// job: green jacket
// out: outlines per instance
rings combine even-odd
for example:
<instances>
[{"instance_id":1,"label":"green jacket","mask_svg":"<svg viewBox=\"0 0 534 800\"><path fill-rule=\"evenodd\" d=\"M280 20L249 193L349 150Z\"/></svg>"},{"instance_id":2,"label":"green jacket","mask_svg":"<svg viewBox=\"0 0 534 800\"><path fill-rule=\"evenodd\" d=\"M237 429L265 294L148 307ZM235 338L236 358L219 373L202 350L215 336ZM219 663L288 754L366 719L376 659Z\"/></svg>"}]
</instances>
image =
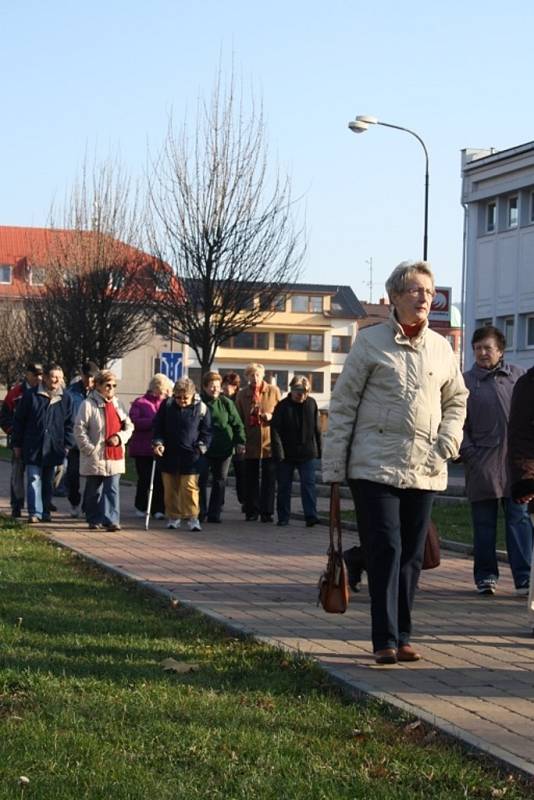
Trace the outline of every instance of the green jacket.
<instances>
[{"instance_id":1,"label":"green jacket","mask_svg":"<svg viewBox=\"0 0 534 800\"><path fill-rule=\"evenodd\" d=\"M202 392L202 398L210 410L212 430L212 441L207 453L207 457L226 458L231 455L236 445L245 444L245 429L233 401L221 394L216 400Z\"/></svg>"}]
</instances>

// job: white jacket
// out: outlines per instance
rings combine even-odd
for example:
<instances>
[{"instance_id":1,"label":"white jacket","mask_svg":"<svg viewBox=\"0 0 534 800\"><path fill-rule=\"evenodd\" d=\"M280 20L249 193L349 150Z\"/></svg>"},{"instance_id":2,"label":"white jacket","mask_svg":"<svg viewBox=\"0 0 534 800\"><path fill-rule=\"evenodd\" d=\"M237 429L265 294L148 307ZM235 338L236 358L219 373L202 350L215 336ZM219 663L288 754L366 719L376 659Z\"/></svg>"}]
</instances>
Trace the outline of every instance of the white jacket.
<instances>
[{"instance_id":1,"label":"white jacket","mask_svg":"<svg viewBox=\"0 0 534 800\"><path fill-rule=\"evenodd\" d=\"M323 479L328 482L339 482L346 478L363 479L404 488L431 490L445 490L447 483L446 460L457 456L461 441L468 393L451 347L444 337L429 329L426 322L416 338L408 339L392 312L389 321L360 331L347 358L331 399L328 429L322 459Z\"/></svg>"},{"instance_id":2,"label":"white jacket","mask_svg":"<svg viewBox=\"0 0 534 800\"><path fill-rule=\"evenodd\" d=\"M80 475L87 476L108 476L125 473L125 459L110 460L105 458L105 399L94 389L82 403L77 414L74 426L74 436L80 451ZM130 438L134 429L133 424L117 398L113 398L113 403L117 411L122 424L122 429L118 435L124 450L124 446Z\"/></svg>"}]
</instances>

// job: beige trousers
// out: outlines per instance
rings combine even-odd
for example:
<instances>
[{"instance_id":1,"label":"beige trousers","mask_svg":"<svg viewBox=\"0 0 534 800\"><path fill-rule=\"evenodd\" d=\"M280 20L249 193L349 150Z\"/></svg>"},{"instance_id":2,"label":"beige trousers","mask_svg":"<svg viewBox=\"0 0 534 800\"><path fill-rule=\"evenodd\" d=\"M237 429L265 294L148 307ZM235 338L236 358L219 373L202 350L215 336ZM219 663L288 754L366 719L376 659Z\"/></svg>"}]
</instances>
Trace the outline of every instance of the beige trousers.
<instances>
[{"instance_id":1,"label":"beige trousers","mask_svg":"<svg viewBox=\"0 0 534 800\"><path fill-rule=\"evenodd\" d=\"M164 494L165 512L168 518L172 519L181 518L197 518L199 513L199 496L198 475L194 474L190 475L188 474L184 475L162 472L162 478L164 490Z\"/></svg>"}]
</instances>

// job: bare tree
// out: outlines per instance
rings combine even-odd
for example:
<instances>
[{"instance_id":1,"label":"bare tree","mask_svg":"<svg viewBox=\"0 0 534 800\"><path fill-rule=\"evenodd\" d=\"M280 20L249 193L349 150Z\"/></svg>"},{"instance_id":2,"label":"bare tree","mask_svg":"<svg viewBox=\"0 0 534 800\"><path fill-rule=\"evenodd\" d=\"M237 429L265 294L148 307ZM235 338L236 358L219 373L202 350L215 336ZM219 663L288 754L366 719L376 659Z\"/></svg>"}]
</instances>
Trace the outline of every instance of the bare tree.
<instances>
[{"instance_id":1,"label":"bare tree","mask_svg":"<svg viewBox=\"0 0 534 800\"><path fill-rule=\"evenodd\" d=\"M209 103L199 102L196 123L191 138L186 123L178 136L171 119L161 155L154 163L149 183L149 203L151 211L150 245L159 260L171 263L176 268L178 281L173 290L162 292L152 308L166 334L191 346L205 372L209 369L221 344L246 329L255 326L270 315L277 300L298 277L305 248L303 230L294 226L290 180L277 174L269 175L263 116L252 101L246 115L242 92L238 96L233 76L225 87L219 76Z\"/></svg>"},{"instance_id":2,"label":"bare tree","mask_svg":"<svg viewBox=\"0 0 534 800\"><path fill-rule=\"evenodd\" d=\"M31 357L27 344L25 316L21 303L8 300L0 303L0 330L4 331L0 339L0 383L7 387L13 385L23 374L27 360Z\"/></svg>"},{"instance_id":3,"label":"bare tree","mask_svg":"<svg viewBox=\"0 0 534 800\"><path fill-rule=\"evenodd\" d=\"M102 367L111 360L119 358L143 344L152 334L143 305L144 287L149 293L152 270L147 268L152 259L140 249L140 237L143 227L143 216L139 209L136 191L132 191L130 182L116 162L107 162L88 171L86 162L83 167L80 180L76 182L58 219L53 208L51 215L51 226L41 251L30 254L31 263L42 266L45 279L43 288L29 290L24 302L30 345L45 358L56 361L62 365L67 375L71 376L83 361L90 359Z\"/></svg>"}]
</instances>

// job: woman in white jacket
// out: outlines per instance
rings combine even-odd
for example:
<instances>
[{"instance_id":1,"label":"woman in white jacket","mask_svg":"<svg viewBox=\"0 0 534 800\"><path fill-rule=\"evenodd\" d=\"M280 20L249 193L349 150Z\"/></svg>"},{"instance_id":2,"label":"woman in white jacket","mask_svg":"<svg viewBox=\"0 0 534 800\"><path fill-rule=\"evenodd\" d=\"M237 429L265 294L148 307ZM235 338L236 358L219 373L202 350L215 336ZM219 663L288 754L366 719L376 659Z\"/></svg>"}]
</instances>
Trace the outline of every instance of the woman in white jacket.
<instances>
[{"instance_id":1,"label":"woman in white jacket","mask_svg":"<svg viewBox=\"0 0 534 800\"><path fill-rule=\"evenodd\" d=\"M117 381L115 374L109 370L102 370L95 376L95 387L80 406L74 426L74 435L80 451L80 475L87 477L83 503L87 521L90 529L106 528L109 532L120 530L120 503L119 488L120 476L125 470L125 445L132 435L134 425L115 396Z\"/></svg>"},{"instance_id":2,"label":"woman in white jacket","mask_svg":"<svg viewBox=\"0 0 534 800\"><path fill-rule=\"evenodd\" d=\"M422 562L425 538L430 518L434 492L445 489L447 484L447 459L456 457L462 437L467 391L455 357L449 344L443 336L429 329L427 319L435 292L433 274L426 262L402 262L385 283L392 305L391 317L384 323L363 330L358 335L332 395L328 430L322 460L323 478L329 482L339 482L347 478L355 501L360 537L366 556L371 600L372 638L376 663L383 664L419 660L420 656L411 645L411 610Z\"/></svg>"}]
</instances>

